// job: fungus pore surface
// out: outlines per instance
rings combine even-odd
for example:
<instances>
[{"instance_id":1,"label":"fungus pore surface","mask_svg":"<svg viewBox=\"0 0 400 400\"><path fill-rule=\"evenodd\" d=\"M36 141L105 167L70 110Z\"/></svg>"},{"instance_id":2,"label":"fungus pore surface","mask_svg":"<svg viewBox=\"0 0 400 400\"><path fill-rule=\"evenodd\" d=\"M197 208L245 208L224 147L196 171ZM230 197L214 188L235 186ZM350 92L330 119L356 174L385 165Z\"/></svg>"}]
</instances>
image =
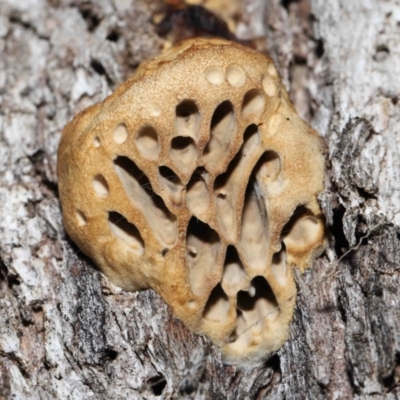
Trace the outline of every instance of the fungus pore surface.
<instances>
[{"instance_id":1,"label":"fungus pore surface","mask_svg":"<svg viewBox=\"0 0 400 400\"><path fill-rule=\"evenodd\" d=\"M152 288L159 293L176 314L190 329L208 335L221 349L229 362L263 359L280 347L287 338L295 304L296 290L292 269L296 265L303 271L324 248L324 223L316 197L323 189L324 163L320 138L296 113L291 104L270 58L246 47L219 39L198 39L182 43L139 67L135 75L101 103L84 110L64 129L58 153L59 190L66 230L82 251L92 258L110 280L126 290Z\"/></svg>"}]
</instances>

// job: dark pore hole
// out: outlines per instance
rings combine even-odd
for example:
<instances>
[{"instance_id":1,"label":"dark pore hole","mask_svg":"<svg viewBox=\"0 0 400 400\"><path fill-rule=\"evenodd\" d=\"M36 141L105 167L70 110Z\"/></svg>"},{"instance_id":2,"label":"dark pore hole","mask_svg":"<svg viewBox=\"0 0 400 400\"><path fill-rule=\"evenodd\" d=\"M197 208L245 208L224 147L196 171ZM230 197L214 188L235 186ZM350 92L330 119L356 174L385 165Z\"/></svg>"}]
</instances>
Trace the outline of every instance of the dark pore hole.
<instances>
[{"instance_id":1,"label":"dark pore hole","mask_svg":"<svg viewBox=\"0 0 400 400\"><path fill-rule=\"evenodd\" d=\"M116 359L118 355L118 352L112 349L108 348L106 350L105 348L103 359L108 361L112 361Z\"/></svg>"},{"instance_id":2,"label":"dark pore hole","mask_svg":"<svg viewBox=\"0 0 400 400\"><path fill-rule=\"evenodd\" d=\"M144 241L139 231L136 226L132 224L123 216L117 212L111 211L109 214L108 219L111 224L118 228L113 230L117 237L125 242L129 245L138 249L144 249L145 245Z\"/></svg>"},{"instance_id":3,"label":"dark pore hole","mask_svg":"<svg viewBox=\"0 0 400 400\"><path fill-rule=\"evenodd\" d=\"M226 252L225 265L228 264L233 263L237 263L240 265L241 265L241 261L239 257L238 253L235 247L231 245L229 245Z\"/></svg>"},{"instance_id":4,"label":"dark pore hole","mask_svg":"<svg viewBox=\"0 0 400 400\"><path fill-rule=\"evenodd\" d=\"M220 283L212 290L212 291L203 312L203 318L210 321L215 322L223 322L226 318L228 314L229 310L229 302L228 297L223 290Z\"/></svg>"},{"instance_id":5,"label":"dark pore hole","mask_svg":"<svg viewBox=\"0 0 400 400\"><path fill-rule=\"evenodd\" d=\"M150 183L147 177L137 166L134 162L127 157L123 156L119 156L114 160L114 164L119 167L136 180L140 185L143 190L147 192L150 196L154 196L154 192Z\"/></svg>"},{"instance_id":6,"label":"dark pore hole","mask_svg":"<svg viewBox=\"0 0 400 400\"><path fill-rule=\"evenodd\" d=\"M136 143L139 151L145 158L152 159L157 159L159 154L159 150L158 135L156 131L153 127L149 126L144 126L139 132L136 138Z\"/></svg>"},{"instance_id":7,"label":"dark pore hole","mask_svg":"<svg viewBox=\"0 0 400 400\"><path fill-rule=\"evenodd\" d=\"M343 255L345 251L349 248L349 243L344 233L344 229L343 220L345 213L346 209L341 205L339 205L338 208L334 209L333 216L333 225L329 227L329 229L334 239L334 245L336 253L339 257Z\"/></svg>"},{"instance_id":8,"label":"dark pore hole","mask_svg":"<svg viewBox=\"0 0 400 400\"><path fill-rule=\"evenodd\" d=\"M192 217L189 223L187 231L187 237L193 236L199 239L203 242L212 244L213 243L219 243L219 238L217 233L207 224L203 222L195 217Z\"/></svg>"},{"instance_id":9,"label":"dark pore hole","mask_svg":"<svg viewBox=\"0 0 400 400\"><path fill-rule=\"evenodd\" d=\"M240 310L245 311L250 311L254 310L257 300L262 299L266 300L275 307L278 308L278 303L274 294L270 286L264 277L258 276L253 279L251 284L255 289L255 295L251 296L247 291L239 291L237 299L237 306Z\"/></svg>"},{"instance_id":10,"label":"dark pore hole","mask_svg":"<svg viewBox=\"0 0 400 400\"><path fill-rule=\"evenodd\" d=\"M324 44L322 39L318 39L316 42L315 53L318 58L321 58L324 54L325 50L324 48Z\"/></svg>"},{"instance_id":11,"label":"dark pore hole","mask_svg":"<svg viewBox=\"0 0 400 400\"><path fill-rule=\"evenodd\" d=\"M102 18L100 6L94 2L81 2L81 3L78 7L79 11L86 22L89 32L93 32L99 24Z\"/></svg>"},{"instance_id":12,"label":"dark pore hole","mask_svg":"<svg viewBox=\"0 0 400 400\"><path fill-rule=\"evenodd\" d=\"M182 8L182 3L179 1L169 1L165 16L160 23L156 25L156 29L159 36L165 36L172 30L177 31L173 34L178 36L174 39L178 42L189 38L203 36L210 36L219 37L231 40L238 40L230 31L227 23L206 8L200 5L185 5Z\"/></svg>"},{"instance_id":13,"label":"dark pore hole","mask_svg":"<svg viewBox=\"0 0 400 400\"><path fill-rule=\"evenodd\" d=\"M383 62L384 61L389 57L390 53L390 51L387 45L383 44L376 46L376 51L374 57L375 61L379 62Z\"/></svg>"},{"instance_id":14,"label":"dark pore hole","mask_svg":"<svg viewBox=\"0 0 400 400\"><path fill-rule=\"evenodd\" d=\"M171 182L176 184L180 184L181 183L179 178L175 172L173 170L166 166L160 166L159 168L159 172L161 176Z\"/></svg>"},{"instance_id":15,"label":"dark pore hole","mask_svg":"<svg viewBox=\"0 0 400 400\"><path fill-rule=\"evenodd\" d=\"M229 178L231 177L238 166L240 161L241 156L239 152L230 162L226 171L218 176L215 180L214 185L214 191L218 191L217 190L222 188L227 185ZM226 193L219 193L218 196L222 198L226 197Z\"/></svg>"},{"instance_id":16,"label":"dark pore hole","mask_svg":"<svg viewBox=\"0 0 400 400\"><path fill-rule=\"evenodd\" d=\"M258 133L258 128L256 124L252 124L248 126L247 127L243 135L243 142L246 143L249 139L253 135Z\"/></svg>"},{"instance_id":17,"label":"dark pore hole","mask_svg":"<svg viewBox=\"0 0 400 400\"><path fill-rule=\"evenodd\" d=\"M193 214L198 216L207 211L209 204L209 196L207 184L208 180L207 176L207 172L204 167L198 167L193 173L187 186L187 190L186 197L187 205L189 209Z\"/></svg>"},{"instance_id":18,"label":"dark pore hole","mask_svg":"<svg viewBox=\"0 0 400 400\"><path fill-rule=\"evenodd\" d=\"M195 217L192 217L187 228L186 241L186 248L187 252L186 257L190 283L193 293L198 294L206 294L214 285L215 272L218 271L218 261L221 255L221 251L220 241L217 233L209 226Z\"/></svg>"},{"instance_id":19,"label":"dark pore hole","mask_svg":"<svg viewBox=\"0 0 400 400\"><path fill-rule=\"evenodd\" d=\"M227 170L222 174L217 177L214 184L214 190L217 190L225 186L230 178L238 167L240 162L243 157L244 153L243 149L252 136L257 134L258 130L257 125L251 123L246 129L243 135L243 144L240 150L233 158L229 164Z\"/></svg>"},{"instance_id":20,"label":"dark pore hole","mask_svg":"<svg viewBox=\"0 0 400 400\"><path fill-rule=\"evenodd\" d=\"M107 36L106 39L113 42L117 42L120 36L119 32L115 29L114 29L110 31Z\"/></svg>"},{"instance_id":21,"label":"dark pore hole","mask_svg":"<svg viewBox=\"0 0 400 400\"><path fill-rule=\"evenodd\" d=\"M210 163L210 164L219 169L223 168L224 161L230 148L233 144L237 128L235 113L232 103L228 101L225 101L218 105L213 114L210 124L210 138L204 150L203 154L206 160L206 165Z\"/></svg>"},{"instance_id":22,"label":"dark pore hole","mask_svg":"<svg viewBox=\"0 0 400 400\"><path fill-rule=\"evenodd\" d=\"M298 0L281 0L281 3L283 7L287 10L289 10L290 4L298 2Z\"/></svg>"},{"instance_id":23,"label":"dark pore hole","mask_svg":"<svg viewBox=\"0 0 400 400\"><path fill-rule=\"evenodd\" d=\"M264 368L271 368L276 372L280 372L281 369L280 364L280 358L278 354L275 354L264 363Z\"/></svg>"},{"instance_id":24,"label":"dark pore hole","mask_svg":"<svg viewBox=\"0 0 400 400\"><path fill-rule=\"evenodd\" d=\"M268 151L263 154L263 155L260 159L259 163L265 162L269 162L273 161L277 159L279 159L279 155L276 152L272 151Z\"/></svg>"},{"instance_id":25,"label":"dark pore hole","mask_svg":"<svg viewBox=\"0 0 400 400\"><path fill-rule=\"evenodd\" d=\"M244 116L255 115L259 115L264 110L265 102L265 98L261 91L256 89L252 89L246 93L243 99L242 108L242 112Z\"/></svg>"},{"instance_id":26,"label":"dark pore hole","mask_svg":"<svg viewBox=\"0 0 400 400\"><path fill-rule=\"evenodd\" d=\"M387 388L389 392L398 387L398 380L400 361L400 353L396 351L395 358L395 365L394 363L393 368L391 371L387 371L386 376L382 376L383 385Z\"/></svg>"},{"instance_id":27,"label":"dark pore hole","mask_svg":"<svg viewBox=\"0 0 400 400\"><path fill-rule=\"evenodd\" d=\"M179 104L176 108L176 116L181 118L188 119L189 119L191 115L196 114L199 112L198 108L194 101L190 100L185 100Z\"/></svg>"},{"instance_id":28,"label":"dark pore hole","mask_svg":"<svg viewBox=\"0 0 400 400\"><path fill-rule=\"evenodd\" d=\"M98 74L102 76L107 76L106 71L104 67L100 61L96 60L92 60L90 64L91 68Z\"/></svg>"},{"instance_id":29,"label":"dark pore hole","mask_svg":"<svg viewBox=\"0 0 400 400\"><path fill-rule=\"evenodd\" d=\"M114 160L114 164L119 167L135 180L139 185L141 189L146 193L154 206L161 210L164 215L170 217L171 220L173 220L172 216L161 197L155 193L152 187L150 182L145 174L138 168L134 162L127 157L123 156L119 156ZM129 187L129 182L125 182L126 187ZM128 196L133 194L128 192Z\"/></svg>"},{"instance_id":30,"label":"dark pore hole","mask_svg":"<svg viewBox=\"0 0 400 400\"><path fill-rule=\"evenodd\" d=\"M229 264L236 264L240 266L241 270L243 270L243 266L238 253L235 246L229 245L227 249L226 250L225 261L224 265L225 267Z\"/></svg>"},{"instance_id":31,"label":"dark pore hole","mask_svg":"<svg viewBox=\"0 0 400 400\"><path fill-rule=\"evenodd\" d=\"M187 186L187 190L190 191L190 190L196 183L200 181L204 182L204 175L205 177L207 173L204 167L198 167L193 173L191 178Z\"/></svg>"},{"instance_id":32,"label":"dark pore hole","mask_svg":"<svg viewBox=\"0 0 400 400\"><path fill-rule=\"evenodd\" d=\"M197 140L199 134L199 130L201 125L201 116L199 112L198 108L194 101L190 100L183 100L176 108L176 137L181 137L185 138L190 137ZM179 146L178 148L186 147L193 142L189 142L184 146Z\"/></svg>"},{"instance_id":33,"label":"dark pore hole","mask_svg":"<svg viewBox=\"0 0 400 400\"><path fill-rule=\"evenodd\" d=\"M181 150L186 148L192 144L194 145L194 140L190 137L178 136L174 138L173 138L171 142L171 148L175 150Z\"/></svg>"},{"instance_id":34,"label":"dark pore hole","mask_svg":"<svg viewBox=\"0 0 400 400\"><path fill-rule=\"evenodd\" d=\"M281 242L281 249L280 251L273 254L272 261L273 264L277 264L278 265L282 263L285 259L286 246L285 246L284 242Z\"/></svg>"},{"instance_id":35,"label":"dark pore hole","mask_svg":"<svg viewBox=\"0 0 400 400\"><path fill-rule=\"evenodd\" d=\"M227 100L222 103L218 106L214 112L211 122L211 130L217 125L226 117L234 112L233 110L233 106L231 102Z\"/></svg>"},{"instance_id":36,"label":"dark pore hole","mask_svg":"<svg viewBox=\"0 0 400 400\"><path fill-rule=\"evenodd\" d=\"M280 158L278 154L274 151L268 150L261 156L253 170L253 175L255 175L256 179L260 179L269 182L273 182L277 178L281 171L282 167Z\"/></svg>"},{"instance_id":37,"label":"dark pore hole","mask_svg":"<svg viewBox=\"0 0 400 400\"><path fill-rule=\"evenodd\" d=\"M298 206L295 210L292 216L288 222L287 222L282 231L282 236L288 235L297 221L306 216L313 216L312 212L310 210L303 206Z\"/></svg>"},{"instance_id":38,"label":"dark pore hole","mask_svg":"<svg viewBox=\"0 0 400 400\"><path fill-rule=\"evenodd\" d=\"M148 380L147 382L152 392L155 396L159 396L163 394L162 393L164 389L167 384L167 382L165 378L162 374L159 374L149 379Z\"/></svg>"}]
</instances>

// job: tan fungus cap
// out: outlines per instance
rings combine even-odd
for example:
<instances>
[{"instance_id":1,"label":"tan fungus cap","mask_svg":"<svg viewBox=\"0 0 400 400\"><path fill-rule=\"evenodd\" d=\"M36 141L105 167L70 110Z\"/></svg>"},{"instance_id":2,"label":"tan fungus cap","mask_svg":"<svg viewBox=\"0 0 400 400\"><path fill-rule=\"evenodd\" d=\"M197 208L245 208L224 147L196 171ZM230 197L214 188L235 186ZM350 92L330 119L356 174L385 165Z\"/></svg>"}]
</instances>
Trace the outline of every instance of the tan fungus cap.
<instances>
[{"instance_id":1,"label":"tan fungus cap","mask_svg":"<svg viewBox=\"0 0 400 400\"><path fill-rule=\"evenodd\" d=\"M323 189L324 167L320 138L295 112L270 58L243 46L219 39L195 39L173 48L139 67L135 75L102 102L83 111L64 129L58 155L59 190L66 230L79 247L95 262L112 282L127 290L152 288L163 297L173 311L190 329L207 335L221 347L228 361L263 359L281 346L286 339L295 304L296 288L291 267L306 268L324 248L324 224L316 197Z\"/></svg>"}]
</instances>

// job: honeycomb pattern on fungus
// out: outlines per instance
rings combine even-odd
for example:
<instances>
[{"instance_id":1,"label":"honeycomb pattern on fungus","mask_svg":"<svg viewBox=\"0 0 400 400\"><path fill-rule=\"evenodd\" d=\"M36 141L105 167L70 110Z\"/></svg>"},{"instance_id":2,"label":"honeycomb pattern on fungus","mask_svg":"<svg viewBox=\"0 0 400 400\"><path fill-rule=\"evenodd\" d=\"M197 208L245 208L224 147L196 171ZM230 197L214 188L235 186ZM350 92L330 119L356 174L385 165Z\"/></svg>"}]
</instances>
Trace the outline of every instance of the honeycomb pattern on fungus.
<instances>
[{"instance_id":1,"label":"honeycomb pattern on fungus","mask_svg":"<svg viewBox=\"0 0 400 400\"><path fill-rule=\"evenodd\" d=\"M161 295L175 313L190 329L208 335L221 349L229 362L266 358L286 340L295 305L296 289L292 271L295 264L303 271L324 248L324 223L316 197L323 189L324 163L319 136L295 113L271 60L266 56L237 44L217 39L198 39L183 43L139 67L135 75L101 103L84 110L64 129L58 155L59 190L66 230L82 251L92 258L110 280L126 290L152 288Z\"/></svg>"}]
</instances>

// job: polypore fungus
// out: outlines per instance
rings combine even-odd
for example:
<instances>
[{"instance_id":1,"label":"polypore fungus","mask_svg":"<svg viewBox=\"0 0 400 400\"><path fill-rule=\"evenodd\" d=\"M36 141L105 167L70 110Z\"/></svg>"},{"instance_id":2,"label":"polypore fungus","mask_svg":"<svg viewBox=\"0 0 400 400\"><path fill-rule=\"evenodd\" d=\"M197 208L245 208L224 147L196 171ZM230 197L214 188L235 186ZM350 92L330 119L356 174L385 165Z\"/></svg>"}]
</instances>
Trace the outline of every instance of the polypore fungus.
<instances>
[{"instance_id":1,"label":"polypore fungus","mask_svg":"<svg viewBox=\"0 0 400 400\"><path fill-rule=\"evenodd\" d=\"M66 230L82 251L92 258L110 280L126 290L153 288L169 305L175 314L192 330L208 335L230 361L265 358L286 340L295 305L296 288L292 268L295 264L303 271L322 250L324 245L324 226L317 198L323 187L324 163L319 136L295 113L270 58L243 46L219 39L198 39L183 43L141 66L133 76L104 101L83 111L64 129L58 155L59 190Z\"/></svg>"}]
</instances>

